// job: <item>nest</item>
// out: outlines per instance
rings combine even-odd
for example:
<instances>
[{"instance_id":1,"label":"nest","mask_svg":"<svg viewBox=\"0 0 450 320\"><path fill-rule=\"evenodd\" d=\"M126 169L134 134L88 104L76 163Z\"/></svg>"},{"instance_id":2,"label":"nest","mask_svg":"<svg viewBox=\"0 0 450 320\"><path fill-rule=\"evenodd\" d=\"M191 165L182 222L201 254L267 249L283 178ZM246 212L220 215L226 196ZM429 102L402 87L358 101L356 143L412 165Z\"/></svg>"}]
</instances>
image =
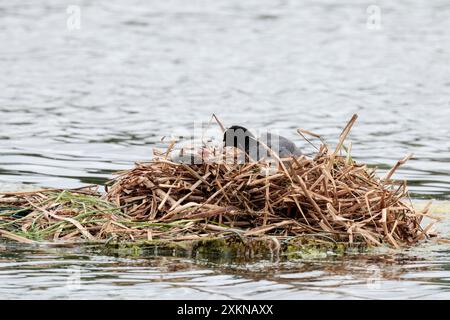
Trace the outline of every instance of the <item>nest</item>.
<instances>
[{"instance_id":1,"label":"nest","mask_svg":"<svg viewBox=\"0 0 450 320\"><path fill-rule=\"evenodd\" d=\"M357 163L348 155L339 155L346 137L356 118L355 116L346 127L335 150L331 152L326 145L322 145L314 158L300 157L280 160L279 170L273 174L267 175L267 163L257 162L243 164L222 162L217 160L195 165L189 165L171 162L167 156L168 152L148 163L138 163L134 168L119 175L114 181L105 198L123 208L126 214L140 221L156 221L160 222L191 221L191 226L177 231L177 235L188 234L205 235L216 232L234 232L244 237L267 235L286 238L308 235L323 235L334 241L352 243L356 241L374 245L385 243L398 247L412 244L427 236L428 227L422 230L421 222L428 209L417 213L409 200L406 182L390 180L394 171L410 157L400 160L384 179L377 177L374 169L369 169L366 165ZM207 150L206 154L213 154L217 150Z\"/></svg>"},{"instance_id":2,"label":"nest","mask_svg":"<svg viewBox=\"0 0 450 320\"><path fill-rule=\"evenodd\" d=\"M421 211L414 210L408 195L406 182L390 179L396 169L406 161L408 157L398 162L384 178L379 178L374 169L357 163L347 154L342 154L345 139L357 117L354 117L345 128L334 151L324 144L312 159L305 156L280 160L278 169L268 174L266 162L230 163L223 161L208 161L200 164L188 165L171 161L168 150L148 163L138 163L130 170L120 173L110 183L106 193L102 195L90 190L50 190L0 195L0 206L7 204L14 207L0 212L0 235L22 242L32 239L104 241L113 238L127 241L160 239L173 241L202 239L232 235L242 239L264 237L279 240L307 237L326 239L331 242L362 243L369 245L389 244L397 248L413 244L428 236L431 224L422 229L421 220L428 212L429 206ZM206 150L208 154L216 154L216 150Z\"/></svg>"}]
</instances>

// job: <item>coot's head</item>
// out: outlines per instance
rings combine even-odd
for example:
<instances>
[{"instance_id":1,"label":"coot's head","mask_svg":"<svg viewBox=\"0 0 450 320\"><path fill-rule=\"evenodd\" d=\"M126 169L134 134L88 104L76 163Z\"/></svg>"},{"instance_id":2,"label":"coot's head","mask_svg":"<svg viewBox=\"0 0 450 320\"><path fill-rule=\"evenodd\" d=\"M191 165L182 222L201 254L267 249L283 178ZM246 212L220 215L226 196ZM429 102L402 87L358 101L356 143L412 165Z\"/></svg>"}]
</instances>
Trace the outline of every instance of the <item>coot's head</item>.
<instances>
[{"instance_id":1,"label":"coot's head","mask_svg":"<svg viewBox=\"0 0 450 320\"><path fill-rule=\"evenodd\" d=\"M237 125L233 125L227 129L224 133L223 140L225 147L230 147L232 146L238 148L243 151L247 154L250 154L250 145L256 141L255 137L247 128Z\"/></svg>"}]
</instances>

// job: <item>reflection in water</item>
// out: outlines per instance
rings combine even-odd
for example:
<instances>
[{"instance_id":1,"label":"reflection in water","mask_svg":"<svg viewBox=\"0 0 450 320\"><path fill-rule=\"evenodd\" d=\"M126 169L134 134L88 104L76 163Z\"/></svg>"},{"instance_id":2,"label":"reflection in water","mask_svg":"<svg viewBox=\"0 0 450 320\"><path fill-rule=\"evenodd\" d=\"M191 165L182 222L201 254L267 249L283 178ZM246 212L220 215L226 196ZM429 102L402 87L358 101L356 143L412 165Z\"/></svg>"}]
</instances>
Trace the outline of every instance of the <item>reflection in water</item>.
<instances>
[{"instance_id":1,"label":"reflection in water","mask_svg":"<svg viewBox=\"0 0 450 320\"><path fill-rule=\"evenodd\" d=\"M87 299L91 298L182 299L252 299L371 298L377 299L396 298L448 298L450 261L448 259L448 251L437 250L424 256L413 251L400 254L352 254L345 256L314 257L277 262L265 261L250 261L246 263L217 264L207 259L202 260L172 257L143 257L135 258L94 254L79 248L31 248L4 243L0 249L0 298L51 298L65 299L76 298Z\"/></svg>"},{"instance_id":2,"label":"reflection in water","mask_svg":"<svg viewBox=\"0 0 450 320\"><path fill-rule=\"evenodd\" d=\"M414 198L450 199L450 82L448 76L450 72L450 7L447 0L398 2L378 0L382 15L382 29L377 31L366 28L366 6L355 0L337 5L329 0L286 1L248 0L183 1L179 0L146 2L134 0L73 1L81 7L81 30L66 29L66 3L57 0L33 1L3 1L0 5L0 68L3 77L0 82L0 188L5 189L18 183L54 187L78 187L82 184L103 183L115 171L129 168L134 161L149 159L153 146L163 146L159 137L191 135L194 121L207 120L215 112L226 125L237 123L252 128L270 128L308 148L294 133L298 126L321 134L332 144L351 115L358 112L360 117L350 136L355 159L386 169L412 151L416 157L398 171L397 178L408 178ZM243 264L226 264L171 257L131 259L84 252L80 249L30 248L0 244L0 298L247 298L449 298L449 249L447 245L422 246L405 253L304 259L279 263L266 261ZM443 232L448 235L449 225L445 222Z\"/></svg>"}]
</instances>

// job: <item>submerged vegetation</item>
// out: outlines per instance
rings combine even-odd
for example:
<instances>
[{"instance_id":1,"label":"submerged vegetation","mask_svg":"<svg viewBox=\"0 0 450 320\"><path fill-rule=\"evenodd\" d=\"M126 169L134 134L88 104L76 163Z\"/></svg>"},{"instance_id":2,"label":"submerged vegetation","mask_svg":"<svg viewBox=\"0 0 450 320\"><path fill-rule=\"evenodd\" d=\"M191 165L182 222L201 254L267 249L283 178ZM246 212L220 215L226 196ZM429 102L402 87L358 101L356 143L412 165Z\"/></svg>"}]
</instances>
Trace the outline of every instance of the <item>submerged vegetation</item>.
<instances>
[{"instance_id":1,"label":"submerged vegetation","mask_svg":"<svg viewBox=\"0 0 450 320\"><path fill-rule=\"evenodd\" d=\"M270 175L266 174L267 164L262 161L242 164L213 161L190 165L171 161L170 150L146 163L138 163L130 170L119 174L111 183L105 194L98 193L95 188L85 188L73 190L45 190L0 194L0 236L21 242L47 241L80 242L137 243L197 241L224 239L236 239L241 242L265 240L271 250L288 250L292 244L299 245L312 242L338 247L342 245L381 245L386 243L396 248L413 244L428 237L431 224L422 229L422 218L428 214L429 206L420 211L414 208L408 198L406 182L391 179L396 169L409 158L402 160L383 178L379 178L374 170L355 162L348 154L342 155L345 139L357 117L353 117L341 135L337 147L332 151L323 143L314 158L300 157L280 160L278 170ZM216 154L217 150L209 150L208 154Z\"/></svg>"}]
</instances>

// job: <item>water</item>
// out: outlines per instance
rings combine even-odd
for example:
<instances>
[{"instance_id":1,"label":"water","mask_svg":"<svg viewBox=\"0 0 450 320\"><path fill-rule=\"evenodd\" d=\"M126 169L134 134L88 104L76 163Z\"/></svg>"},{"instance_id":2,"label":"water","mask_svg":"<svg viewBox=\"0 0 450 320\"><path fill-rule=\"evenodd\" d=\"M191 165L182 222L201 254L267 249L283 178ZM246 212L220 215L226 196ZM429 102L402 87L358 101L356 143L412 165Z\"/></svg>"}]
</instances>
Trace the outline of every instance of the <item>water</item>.
<instances>
[{"instance_id":1,"label":"water","mask_svg":"<svg viewBox=\"0 0 450 320\"><path fill-rule=\"evenodd\" d=\"M221 299L427 299L448 299L450 278L448 250L436 245L429 245L395 254L388 252L373 254L355 254L342 257L331 255L317 255L296 260L276 262L272 260L242 262L214 263L214 261L173 257L147 257L135 258L94 254L79 248L33 248L9 245L0 248L0 297L7 299L27 298L38 299Z\"/></svg>"},{"instance_id":2,"label":"water","mask_svg":"<svg viewBox=\"0 0 450 320\"><path fill-rule=\"evenodd\" d=\"M130 168L134 161L148 159L162 136L190 135L194 121L208 121L213 112L226 124L240 124L255 128L271 128L307 147L296 135L295 128L302 127L322 134L332 144L351 115L357 112L360 117L350 136L353 143L353 155L357 160L379 166L382 173L410 151L416 156L399 170L396 177L408 179L413 197L450 200L450 81L448 77L450 70L450 6L447 1L375 1L381 10L381 30L367 28L368 4L357 1L269 1L253 0L181 1L72 1L81 8L81 30L68 30L66 4L56 0L26 1L4 1L0 3L0 160L0 184L3 189L17 188L17 184L53 187L76 187L109 179L113 171ZM186 297L195 292L197 297L263 298L368 297L448 297L448 246L439 245L419 252L417 258L378 265L400 276L382 280L382 289L369 289L358 276L358 271L370 262L365 258L348 257L339 262L326 259L303 266L302 261L274 267L269 261L261 267L254 263L249 268L251 275L232 267L224 273L223 266L206 267L200 262L187 259L178 261L183 271L172 272L159 265L163 258L149 258L145 260L120 260L95 254L56 252L52 249L7 248L0 251L0 297L11 298L32 296L46 298L69 295L67 287L61 284L71 266L79 266L84 276L82 289L70 290L70 296L133 297ZM333 272L335 263L347 266L339 273ZM448 224L444 223L443 232L448 234Z\"/></svg>"}]
</instances>

